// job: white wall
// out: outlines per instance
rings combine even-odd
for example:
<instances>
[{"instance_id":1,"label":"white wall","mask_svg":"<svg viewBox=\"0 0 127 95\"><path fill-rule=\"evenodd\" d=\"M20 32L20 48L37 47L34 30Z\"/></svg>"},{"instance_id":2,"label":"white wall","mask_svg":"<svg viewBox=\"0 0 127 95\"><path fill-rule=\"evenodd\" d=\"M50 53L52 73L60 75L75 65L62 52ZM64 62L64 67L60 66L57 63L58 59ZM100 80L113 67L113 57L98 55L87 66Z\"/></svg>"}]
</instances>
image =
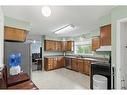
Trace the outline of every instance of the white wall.
<instances>
[{"instance_id":1,"label":"white wall","mask_svg":"<svg viewBox=\"0 0 127 95\"><path fill-rule=\"evenodd\" d=\"M4 28L3 25L4 27L4 22L3 13L1 7L0 8L0 65L2 63L3 65L3 57L4 59L3 54L3 32Z\"/></svg>"},{"instance_id":2,"label":"white wall","mask_svg":"<svg viewBox=\"0 0 127 95\"><path fill-rule=\"evenodd\" d=\"M37 43L32 43L31 45L31 49L32 51L30 52L35 53L40 53L41 42L35 42Z\"/></svg>"},{"instance_id":3,"label":"white wall","mask_svg":"<svg viewBox=\"0 0 127 95\"><path fill-rule=\"evenodd\" d=\"M120 66L121 70L121 80L126 80L121 83L121 87L125 87L127 90L127 67L126 69L127 65L127 47L126 49L127 43L127 36L126 38L127 32L127 22L125 23L121 23L121 52L122 56L121 57L121 68Z\"/></svg>"}]
</instances>

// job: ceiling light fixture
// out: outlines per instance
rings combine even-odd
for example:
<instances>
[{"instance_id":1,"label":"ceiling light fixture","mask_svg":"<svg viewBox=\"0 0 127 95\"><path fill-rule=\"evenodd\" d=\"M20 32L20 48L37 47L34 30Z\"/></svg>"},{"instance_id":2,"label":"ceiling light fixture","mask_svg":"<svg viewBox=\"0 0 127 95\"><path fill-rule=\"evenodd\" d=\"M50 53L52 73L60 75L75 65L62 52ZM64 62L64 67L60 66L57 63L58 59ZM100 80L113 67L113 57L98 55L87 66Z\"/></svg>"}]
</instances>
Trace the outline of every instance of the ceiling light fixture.
<instances>
[{"instance_id":1,"label":"ceiling light fixture","mask_svg":"<svg viewBox=\"0 0 127 95\"><path fill-rule=\"evenodd\" d=\"M55 34L63 34L73 30L75 27L74 25L70 24L67 25L62 27L54 31Z\"/></svg>"},{"instance_id":2,"label":"ceiling light fixture","mask_svg":"<svg viewBox=\"0 0 127 95\"><path fill-rule=\"evenodd\" d=\"M51 11L50 7L44 6L46 7L42 7L42 13L45 17L49 17L51 15Z\"/></svg>"}]
</instances>

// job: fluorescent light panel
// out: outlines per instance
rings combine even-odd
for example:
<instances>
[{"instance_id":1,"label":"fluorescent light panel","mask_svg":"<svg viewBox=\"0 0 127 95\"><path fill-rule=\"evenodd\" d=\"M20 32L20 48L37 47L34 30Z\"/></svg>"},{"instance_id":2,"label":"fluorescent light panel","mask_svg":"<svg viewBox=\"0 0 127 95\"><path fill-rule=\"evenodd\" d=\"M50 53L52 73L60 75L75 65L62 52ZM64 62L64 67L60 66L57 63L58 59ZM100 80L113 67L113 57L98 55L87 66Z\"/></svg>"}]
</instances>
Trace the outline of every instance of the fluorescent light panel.
<instances>
[{"instance_id":1,"label":"fluorescent light panel","mask_svg":"<svg viewBox=\"0 0 127 95\"><path fill-rule=\"evenodd\" d=\"M70 24L68 25L67 25L58 29L53 32L56 34L63 34L73 30L74 29L74 25Z\"/></svg>"}]
</instances>

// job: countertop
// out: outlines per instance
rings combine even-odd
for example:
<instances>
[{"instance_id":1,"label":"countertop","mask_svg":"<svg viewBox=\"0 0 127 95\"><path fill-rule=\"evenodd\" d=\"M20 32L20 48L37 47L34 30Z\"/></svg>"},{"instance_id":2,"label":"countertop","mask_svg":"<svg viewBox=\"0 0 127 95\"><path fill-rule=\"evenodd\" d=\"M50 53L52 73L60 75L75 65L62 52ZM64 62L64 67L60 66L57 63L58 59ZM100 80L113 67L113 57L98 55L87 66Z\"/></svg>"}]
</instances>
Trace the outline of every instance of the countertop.
<instances>
[{"instance_id":1,"label":"countertop","mask_svg":"<svg viewBox=\"0 0 127 95\"><path fill-rule=\"evenodd\" d=\"M89 60L95 62L107 62L110 61L106 58L97 58L85 57L81 57L69 56L64 56L67 58L75 58L80 59Z\"/></svg>"},{"instance_id":2,"label":"countertop","mask_svg":"<svg viewBox=\"0 0 127 95\"><path fill-rule=\"evenodd\" d=\"M95 62L108 62L110 60L107 58L97 58L87 57L83 57L71 56L64 56L60 55L56 55L54 56L46 56L43 58L49 58L60 57L71 58L75 58L80 59L89 60Z\"/></svg>"}]
</instances>

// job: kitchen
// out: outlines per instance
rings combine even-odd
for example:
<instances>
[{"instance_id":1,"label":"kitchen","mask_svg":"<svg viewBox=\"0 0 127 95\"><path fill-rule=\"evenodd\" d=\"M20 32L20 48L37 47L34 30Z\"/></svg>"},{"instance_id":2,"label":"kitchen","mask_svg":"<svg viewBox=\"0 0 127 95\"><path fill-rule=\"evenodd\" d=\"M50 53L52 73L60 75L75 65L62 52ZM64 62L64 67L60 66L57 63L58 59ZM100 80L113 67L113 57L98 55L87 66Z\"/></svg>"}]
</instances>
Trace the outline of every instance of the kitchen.
<instances>
[{"instance_id":1,"label":"kitchen","mask_svg":"<svg viewBox=\"0 0 127 95\"><path fill-rule=\"evenodd\" d=\"M34 14L40 12L41 6L34 7L30 6L30 7L16 7L2 6L5 15L4 18L5 21L4 26L4 40L8 43L24 43L37 44L35 42L38 38L41 45L41 50L39 45L38 50L41 56L37 59L41 60L41 69L35 71L31 71L31 67L32 61L29 65L29 71L25 70L25 66L22 66L22 69L27 72L29 72L29 76L31 76L31 79L36 86L40 89L95 89L98 87L94 87L93 80L94 75L103 75L97 77L104 78L106 82L103 89L114 89L114 84L110 83L114 81L111 77L111 68L112 48L111 50L112 44L112 30L111 15L113 8L115 11L115 6L84 6L80 7L76 6L60 6L62 7L51 6L51 12L52 10L51 16L46 17L42 16L42 14L37 17L38 14ZM58 33L63 29L68 28L66 27L72 28L62 33ZM90 11L94 10L95 8L95 12L91 13ZM55 15L58 11L59 15ZM20 9L21 13L18 13ZM8 62L5 61L7 65ZM98 63L99 65L101 67L98 67ZM36 38L33 37L37 36ZM74 13L77 12L77 14ZM102 88L97 88L100 89Z\"/></svg>"}]
</instances>

